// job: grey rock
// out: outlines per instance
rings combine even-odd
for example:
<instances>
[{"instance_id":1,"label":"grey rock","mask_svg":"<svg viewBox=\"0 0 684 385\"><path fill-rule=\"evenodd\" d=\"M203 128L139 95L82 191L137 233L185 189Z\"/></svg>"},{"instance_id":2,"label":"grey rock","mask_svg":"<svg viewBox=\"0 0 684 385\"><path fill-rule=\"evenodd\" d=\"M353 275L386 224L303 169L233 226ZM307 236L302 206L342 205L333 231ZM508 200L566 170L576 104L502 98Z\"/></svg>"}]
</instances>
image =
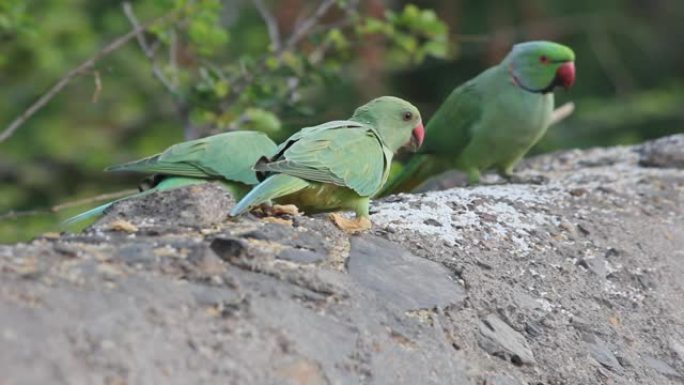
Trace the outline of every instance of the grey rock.
<instances>
[{"instance_id":1,"label":"grey rock","mask_svg":"<svg viewBox=\"0 0 684 385\"><path fill-rule=\"evenodd\" d=\"M629 368L633 366L633 365L631 362L627 357L619 355L616 355L616 357L618 361L623 368Z\"/></svg>"},{"instance_id":2,"label":"grey rock","mask_svg":"<svg viewBox=\"0 0 684 385\"><path fill-rule=\"evenodd\" d=\"M604 341L593 335L586 333L584 333L583 338L591 355L599 364L613 372L621 375L624 374L624 369L614 354Z\"/></svg>"},{"instance_id":3,"label":"grey rock","mask_svg":"<svg viewBox=\"0 0 684 385\"><path fill-rule=\"evenodd\" d=\"M639 162L642 166L668 168L675 168L684 169L684 134L680 134L667 137L646 143L639 148L640 156Z\"/></svg>"},{"instance_id":4,"label":"grey rock","mask_svg":"<svg viewBox=\"0 0 684 385\"><path fill-rule=\"evenodd\" d=\"M671 338L670 341L670 346L671 348L682 363L684 363L684 343L683 343L679 340L675 338Z\"/></svg>"},{"instance_id":5,"label":"grey rock","mask_svg":"<svg viewBox=\"0 0 684 385\"><path fill-rule=\"evenodd\" d=\"M484 385L525 385L520 380L501 374L493 374L486 377L484 381Z\"/></svg>"},{"instance_id":6,"label":"grey rock","mask_svg":"<svg viewBox=\"0 0 684 385\"><path fill-rule=\"evenodd\" d=\"M667 363L653 356L646 355L642 357L644 362L659 373L667 377L675 379L684 379L684 376L678 372Z\"/></svg>"},{"instance_id":7,"label":"grey rock","mask_svg":"<svg viewBox=\"0 0 684 385\"><path fill-rule=\"evenodd\" d=\"M608 272L606 264L607 264L606 260L602 257L593 257L591 258L583 258L578 260L578 265L588 270L593 273L598 277L605 278Z\"/></svg>"},{"instance_id":8,"label":"grey rock","mask_svg":"<svg viewBox=\"0 0 684 385\"><path fill-rule=\"evenodd\" d=\"M241 234L242 237L249 239L254 239L268 241L279 241L283 240L288 239L292 236L294 231L291 226L289 226L273 223L266 223L260 227Z\"/></svg>"},{"instance_id":9,"label":"grey rock","mask_svg":"<svg viewBox=\"0 0 684 385\"><path fill-rule=\"evenodd\" d=\"M653 275L653 274L647 271L644 271L633 275L636 279L636 280L644 291L649 291L654 290L657 286L657 279Z\"/></svg>"},{"instance_id":10,"label":"grey rock","mask_svg":"<svg viewBox=\"0 0 684 385\"><path fill-rule=\"evenodd\" d=\"M429 218L424 222L426 225L437 226L441 227L442 225L441 223L431 218Z\"/></svg>"},{"instance_id":11,"label":"grey rock","mask_svg":"<svg viewBox=\"0 0 684 385\"><path fill-rule=\"evenodd\" d=\"M533 321L534 322L530 322L525 325L525 330L529 336L533 338L541 336L543 332L542 326L538 323Z\"/></svg>"},{"instance_id":12,"label":"grey rock","mask_svg":"<svg viewBox=\"0 0 684 385\"><path fill-rule=\"evenodd\" d=\"M208 184L170 191L113 207L100 223L82 233L40 237L30 242L0 247L0 382L12 384L85 383L92 384L365 384L474 384L492 383L557 384L679 384L684 367L681 324L684 314L682 290L684 237L683 197L684 171L668 165L658 169L639 166L640 146L567 151L528 159L517 171L523 181L541 175L549 179L543 184L510 184L489 173L481 185L421 194L400 194L373 202L371 234L349 238L322 216L297 216L284 225L250 215L231 220L224 216L233 204L221 188ZM606 278L577 264L577 257L597 256L609 262ZM108 224L122 218L138 227L138 232L109 231Z\"/></svg>"},{"instance_id":13,"label":"grey rock","mask_svg":"<svg viewBox=\"0 0 684 385\"><path fill-rule=\"evenodd\" d=\"M525 364L532 365L536 363L534 356L524 337L495 315L490 314L480 320L479 329L479 343L482 348L490 354L510 361L515 365L521 365Z\"/></svg>"},{"instance_id":14,"label":"grey rock","mask_svg":"<svg viewBox=\"0 0 684 385\"><path fill-rule=\"evenodd\" d=\"M415 192L439 191L457 187L464 187L468 185L468 179L466 174L457 170L450 170L434 177L430 178L416 188Z\"/></svg>"},{"instance_id":15,"label":"grey rock","mask_svg":"<svg viewBox=\"0 0 684 385\"><path fill-rule=\"evenodd\" d=\"M581 332L589 334L601 334L597 324L587 319L577 315L573 315L570 319L570 324L576 329ZM586 337L589 338L591 337Z\"/></svg>"},{"instance_id":16,"label":"grey rock","mask_svg":"<svg viewBox=\"0 0 684 385\"><path fill-rule=\"evenodd\" d=\"M287 248L276 255L277 260L278 259L286 260L301 263L312 263L324 260L328 257L326 255L310 251L305 249L301 249Z\"/></svg>"},{"instance_id":17,"label":"grey rock","mask_svg":"<svg viewBox=\"0 0 684 385\"><path fill-rule=\"evenodd\" d=\"M537 309L540 306L537 300L528 294L522 291L515 291L513 294L513 298L517 306L529 310Z\"/></svg>"},{"instance_id":18,"label":"grey rock","mask_svg":"<svg viewBox=\"0 0 684 385\"><path fill-rule=\"evenodd\" d=\"M121 247L115 255L115 257L125 263L132 264L139 264L150 265L156 257L153 252L153 246L148 243L135 243Z\"/></svg>"},{"instance_id":19,"label":"grey rock","mask_svg":"<svg viewBox=\"0 0 684 385\"><path fill-rule=\"evenodd\" d=\"M230 237L217 237L210 242L210 247L218 256L218 257L227 262L230 262L235 259L244 258L248 256L248 248L244 241L238 238Z\"/></svg>"},{"instance_id":20,"label":"grey rock","mask_svg":"<svg viewBox=\"0 0 684 385\"><path fill-rule=\"evenodd\" d=\"M306 228L289 226L280 224L271 223L267 223L259 228L240 235L245 238L271 241L291 246L298 249L307 250L318 253L326 253L328 248L325 240L321 237L319 233Z\"/></svg>"},{"instance_id":21,"label":"grey rock","mask_svg":"<svg viewBox=\"0 0 684 385\"><path fill-rule=\"evenodd\" d=\"M208 227L224 221L235 202L229 193L218 183L205 183L178 188L172 192L168 191L155 192L139 198L120 201L107 210L103 216L90 228L97 229L107 229L112 222L118 219L125 219L142 229L149 228L163 229L177 226L198 227Z\"/></svg>"},{"instance_id":22,"label":"grey rock","mask_svg":"<svg viewBox=\"0 0 684 385\"><path fill-rule=\"evenodd\" d=\"M364 287L372 291L383 301L398 307L404 311L436 307L442 307L461 303L465 297L465 290L449 277L449 271L441 265L415 256L402 247L381 238L367 235L352 238L348 266L348 270L351 277Z\"/></svg>"}]
</instances>

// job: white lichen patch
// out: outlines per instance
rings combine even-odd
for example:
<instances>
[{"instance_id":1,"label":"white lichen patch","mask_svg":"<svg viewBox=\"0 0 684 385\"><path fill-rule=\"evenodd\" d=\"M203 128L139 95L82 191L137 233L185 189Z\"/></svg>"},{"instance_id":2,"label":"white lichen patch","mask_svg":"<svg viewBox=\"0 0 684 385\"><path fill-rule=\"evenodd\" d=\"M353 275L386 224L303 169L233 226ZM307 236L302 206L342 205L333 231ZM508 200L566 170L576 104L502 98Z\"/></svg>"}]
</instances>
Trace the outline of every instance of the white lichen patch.
<instances>
[{"instance_id":1,"label":"white lichen patch","mask_svg":"<svg viewBox=\"0 0 684 385\"><path fill-rule=\"evenodd\" d=\"M558 193L558 189L548 186L509 184L472 187L415 195L401 195L399 201L378 203L378 212L372 216L373 224L395 231L407 231L429 236L436 236L450 244L467 244L484 246L505 241L513 246L512 252L522 253L530 251L533 244L531 237L533 233L548 225L558 226L558 219L544 210L544 206L550 203Z\"/></svg>"},{"instance_id":2,"label":"white lichen patch","mask_svg":"<svg viewBox=\"0 0 684 385\"><path fill-rule=\"evenodd\" d=\"M418 194L403 194L385 201L375 202L375 214L371 217L374 225L392 232L414 234L439 238L447 245L455 245L497 250L506 245L505 251L514 255L525 255L552 247L541 238L558 227L563 233L574 233L576 224L591 218L609 218L618 216L622 213L639 211L643 193L635 190L634 186L654 178L681 178L680 171L673 169L657 169L640 167L638 163L639 155L632 147L619 147L607 150L601 149L571 152L537 161L538 170L545 169L548 182L542 185L526 184L491 184L491 178L483 178L484 185ZM585 206L576 202L593 198L592 204ZM519 173L522 177L534 171L524 170ZM611 266L606 266L607 271L612 271Z\"/></svg>"}]
</instances>

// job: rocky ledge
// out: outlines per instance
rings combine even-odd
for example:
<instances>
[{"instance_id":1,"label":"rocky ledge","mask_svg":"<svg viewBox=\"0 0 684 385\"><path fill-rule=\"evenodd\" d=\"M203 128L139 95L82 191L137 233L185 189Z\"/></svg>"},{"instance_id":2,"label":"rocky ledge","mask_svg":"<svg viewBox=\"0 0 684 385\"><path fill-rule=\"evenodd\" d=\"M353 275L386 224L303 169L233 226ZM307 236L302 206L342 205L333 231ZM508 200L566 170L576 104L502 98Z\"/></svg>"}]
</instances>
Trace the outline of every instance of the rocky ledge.
<instances>
[{"instance_id":1,"label":"rocky ledge","mask_svg":"<svg viewBox=\"0 0 684 385\"><path fill-rule=\"evenodd\" d=\"M82 234L47 235L25 244L0 246L0 383L5 384L391 384L682 384L684 374L684 134L637 146L564 152L530 159L519 172L520 183L505 183L490 175L481 186L393 196L373 203L373 231L351 238L333 227L325 217L261 218L250 216L232 221L225 216L233 202L215 185L194 186L119 204ZM446 175L430 186L440 186L454 178Z\"/></svg>"}]
</instances>

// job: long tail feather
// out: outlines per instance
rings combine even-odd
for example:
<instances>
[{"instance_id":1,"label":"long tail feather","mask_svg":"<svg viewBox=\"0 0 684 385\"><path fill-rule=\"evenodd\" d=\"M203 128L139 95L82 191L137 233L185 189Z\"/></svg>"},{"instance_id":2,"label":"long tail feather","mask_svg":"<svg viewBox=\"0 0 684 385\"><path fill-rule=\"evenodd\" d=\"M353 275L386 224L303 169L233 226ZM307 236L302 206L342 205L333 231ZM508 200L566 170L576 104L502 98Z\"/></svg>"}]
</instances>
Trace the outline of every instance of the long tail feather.
<instances>
[{"instance_id":1,"label":"long tail feather","mask_svg":"<svg viewBox=\"0 0 684 385\"><path fill-rule=\"evenodd\" d=\"M62 222L62 226L69 226L89 219L94 218L102 214L105 210L119 200L115 201L109 202L74 216L67 219ZM121 199L127 199L127 197Z\"/></svg>"},{"instance_id":2,"label":"long tail feather","mask_svg":"<svg viewBox=\"0 0 684 385\"><path fill-rule=\"evenodd\" d=\"M380 197L395 193L404 192L409 192L418 186L429 177L435 173L435 163L429 155L414 155L409 162L398 175L391 180L387 182L382 190L378 195Z\"/></svg>"},{"instance_id":3,"label":"long tail feather","mask_svg":"<svg viewBox=\"0 0 684 385\"><path fill-rule=\"evenodd\" d=\"M194 178L176 177L169 177L161 181L157 186L139 193L128 196L106 203L67 219L62 222L62 226L69 226L88 219L94 218L104 213L105 210L117 202L129 199L142 197L157 191L162 191L184 186L206 182L206 180Z\"/></svg>"},{"instance_id":4,"label":"long tail feather","mask_svg":"<svg viewBox=\"0 0 684 385\"><path fill-rule=\"evenodd\" d=\"M291 194L309 186L309 182L299 178L283 174L277 174L269 177L261 183L253 188L244 198L237 203L231 211L230 216L236 216L245 213L253 207L272 199Z\"/></svg>"},{"instance_id":5,"label":"long tail feather","mask_svg":"<svg viewBox=\"0 0 684 385\"><path fill-rule=\"evenodd\" d=\"M115 171L132 171L145 170L148 166L157 162L159 155L154 155L149 157L121 164L110 166L104 170L108 172Z\"/></svg>"}]
</instances>

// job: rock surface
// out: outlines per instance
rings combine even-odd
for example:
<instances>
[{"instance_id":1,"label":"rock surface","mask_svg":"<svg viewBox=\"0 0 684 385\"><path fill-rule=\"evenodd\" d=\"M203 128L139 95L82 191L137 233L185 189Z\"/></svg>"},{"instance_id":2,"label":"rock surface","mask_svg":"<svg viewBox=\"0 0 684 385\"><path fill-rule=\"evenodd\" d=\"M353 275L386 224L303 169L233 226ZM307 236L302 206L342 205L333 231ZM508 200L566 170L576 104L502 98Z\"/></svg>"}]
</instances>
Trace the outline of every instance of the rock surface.
<instances>
[{"instance_id":1,"label":"rock surface","mask_svg":"<svg viewBox=\"0 0 684 385\"><path fill-rule=\"evenodd\" d=\"M411 384L682 384L684 369L684 173L681 166L683 135L636 146L557 153L527 160L518 175L523 183L505 184L493 175L485 178L486 185L389 197L373 203L373 231L349 238L322 217L226 219L225 214L233 203L217 185L193 186L116 205L85 233L43 237L24 244L0 246L0 384Z\"/></svg>"}]
</instances>

